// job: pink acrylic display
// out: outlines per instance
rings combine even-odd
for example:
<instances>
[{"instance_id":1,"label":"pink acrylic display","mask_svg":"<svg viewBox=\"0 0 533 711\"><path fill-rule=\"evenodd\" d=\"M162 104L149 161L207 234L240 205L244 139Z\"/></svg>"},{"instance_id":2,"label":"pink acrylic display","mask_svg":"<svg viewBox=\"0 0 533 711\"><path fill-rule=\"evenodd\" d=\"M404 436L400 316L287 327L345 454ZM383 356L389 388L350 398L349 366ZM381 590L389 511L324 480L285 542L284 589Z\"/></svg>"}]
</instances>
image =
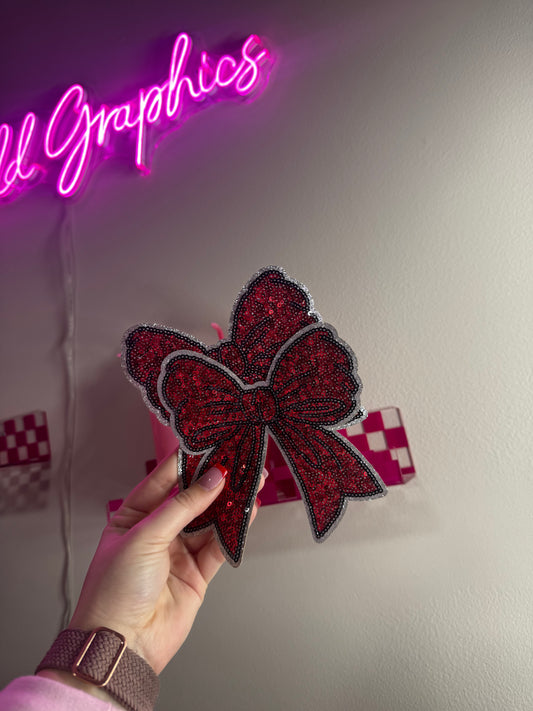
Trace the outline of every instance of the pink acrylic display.
<instances>
[{"instance_id":1,"label":"pink acrylic display","mask_svg":"<svg viewBox=\"0 0 533 711\"><path fill-rule=\"evenodd\" d=\"M389 407L370 412L364 421L339 432L347 437L376 470L386 486L404 484L415 476L415 470L406 432L399 409L395 407ZM269 475L259 496L262 506L299 500L301 496L283 456L273 441L269 440L265 464ZM145 463L147 475L155 465L177 449L178 442L170 427L163 425L154 414L150 413L151 424L157 459ZM108 520L121 505L122 499L108 501L107 510Z\"/></svg>"},{"instance_id":2,"label":"pink acrylic display","mask_svg":"<svg viewBox=\"0 0 533 711\"><path fill-rule=\"evenodd\" d=\"M364 421L341 431L374 467L387 486L405 483L415 475L415 470L399 408L390 407L370 412ZM262 505L268 505L301 499L299 491L281 453L270 438L265 464L270 474L259 496ZM155 415L150 413L157 460L160 461L177 448L177 440L170 427L161 424Z\"/></svg>"},{"instance_id":3,"label":"pink acrylic display","mask_svg":"<svg viewBox=\"0 0 533 711\"><path fill-rule=\"evenodd\" d=\"M376 470L386 486L403 484L416 475L405 429L402 422L399 408L390 407L368 413L367 419L345 430L338 430L354 445ZM259 496L262 506L301 499L299 490L281 453L274 442L270 439L268 447L265 465L270 473Z\"/></svg>"},{"instance_id":4,"label":"pink acrylic display","mask_svg":"<svg viewBox=\"0 0 533 711\"><path fill-rule=\"evenodd\" d=\"M46 413L42 411L35 411L0 421L0 514L29 511L42 508L47 505L50 486L51 452Z\"/></svg>"}]
</instances>

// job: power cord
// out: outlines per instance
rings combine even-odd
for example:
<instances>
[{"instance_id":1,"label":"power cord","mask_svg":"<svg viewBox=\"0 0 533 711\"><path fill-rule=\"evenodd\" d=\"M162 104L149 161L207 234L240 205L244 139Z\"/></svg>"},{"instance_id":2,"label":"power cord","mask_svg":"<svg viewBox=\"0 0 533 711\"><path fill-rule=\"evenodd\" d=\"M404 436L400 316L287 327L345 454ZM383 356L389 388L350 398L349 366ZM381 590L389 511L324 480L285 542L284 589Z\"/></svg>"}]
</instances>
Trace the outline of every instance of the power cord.
<instances>
[{"instance_id":1,"label":"power cord","mask_svg":"<svg viewBox=\"0 0 533 711\"><path fill-rule=\"evenodd\" d=\"M70 209L65 205L59 228L59 240L65 308L64 334L62 346L65 368L66 405L65 444L58 480L58 491L61 515L61 533L64 549L64 557L61 578L61 590L63 605L60 630L68 627L72 614L73 584L72 557L72 525L71 510L72 470L76 424L75 344L75 267L72 216Z\"/></svg>"}]
</instances>

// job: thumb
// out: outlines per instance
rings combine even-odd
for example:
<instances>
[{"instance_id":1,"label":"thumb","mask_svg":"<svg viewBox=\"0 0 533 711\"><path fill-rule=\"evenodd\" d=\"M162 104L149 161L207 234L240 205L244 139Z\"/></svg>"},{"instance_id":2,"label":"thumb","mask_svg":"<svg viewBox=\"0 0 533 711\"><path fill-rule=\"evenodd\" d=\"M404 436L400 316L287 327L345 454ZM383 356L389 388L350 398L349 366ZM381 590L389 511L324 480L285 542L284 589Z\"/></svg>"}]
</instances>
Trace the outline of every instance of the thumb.
<instances>
[{"instance_id":1,"label":"thumb","mask_svg":"<svg viewBox=\"0 0 533 711\"><path fill-rule=\"evenodd\" d=\"M163 543L168 545L181 531L186 526L209 507L221 492L228 472L226 468L217 464L205 472L202 477L189 487L172 496L141 522L139 532L145 541Z\"/></svg>"}]
</instances>

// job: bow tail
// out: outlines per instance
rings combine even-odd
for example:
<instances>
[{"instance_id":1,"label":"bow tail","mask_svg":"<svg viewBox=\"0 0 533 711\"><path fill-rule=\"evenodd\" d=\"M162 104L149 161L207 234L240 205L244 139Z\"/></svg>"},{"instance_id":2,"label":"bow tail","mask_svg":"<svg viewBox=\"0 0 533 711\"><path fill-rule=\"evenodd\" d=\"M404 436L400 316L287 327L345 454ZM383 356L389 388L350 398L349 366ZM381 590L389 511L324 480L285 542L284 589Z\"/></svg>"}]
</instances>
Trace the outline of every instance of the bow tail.
<instances>
[{"instance_id":1,"label":"bow tail","mask_svg":"<svg viewBox=\"0 0 533 711\"><path fill-rule=\"evenodd\" d=\"M322 540L332 531L343 515L348 499L368 499L386 495L386 488L379 476L373 468L350 442L337 433L323 428L299 422L296 429L278 422L271 429L297 482L306 505L314 537L318 541Z\"/></svg>"},{"instance_id":2,"label":"bow tail","mask_svg":"<svg viewBox=\"0 0 533 711\"><path fill-rule=\"evenodd\" d=\"M204 456L196 470L194 479L199 478L208 469L215 464L222 464L228 471L225 487L212 505L183 530L187 534L198 533L208 528L212 528L216 535L228 561L235 567L240 564L243 552L250 519L258 489L266 455L266 432L264 426L247 424L242 426L232 438L220 443Z\"/></svg>"}]
</instances>

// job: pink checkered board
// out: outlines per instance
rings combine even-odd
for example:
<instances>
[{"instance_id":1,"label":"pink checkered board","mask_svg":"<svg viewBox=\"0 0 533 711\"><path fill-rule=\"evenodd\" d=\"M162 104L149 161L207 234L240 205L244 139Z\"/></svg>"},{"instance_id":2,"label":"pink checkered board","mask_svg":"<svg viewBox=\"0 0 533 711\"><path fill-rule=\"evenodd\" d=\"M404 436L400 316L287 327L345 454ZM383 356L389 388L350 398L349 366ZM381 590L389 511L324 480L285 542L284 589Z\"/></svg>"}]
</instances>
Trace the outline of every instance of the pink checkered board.
<instances>
[{"instance_id":1,"label":"pink checkered board","mask_svg":"<svg viewBox=\"0 0 533 711\"><path fill-rule=\"evenodd\" d=\"M38 462L31 464L0 468L0 514L7 514L24 512L43 508L47 505L50 487L50 462Z\"/></svg>"},{"instance_id":2,"label":"pink checkered board","mask_svg":"<svg viewBox=\"0 0 533 711\"><path fill-rule=\"evenodd\" d=\"M0 467L6 467L46 462L50 461L51 455L46 415L44 411L37 411L24 415L20 415L0 422Z\"/></svg>"},{"instance_id":3,"label":"pink checkered board","mask_svg":"<svg viewBox=\"0 0 533 711\"><path fill-rule=\"evenodd\" d=\"M50 470L51 454L46 415L44 411L37 411L24 415L20 415L0 422L0 514L18 513L43 508L47 503L50 484Z\"/></svg>"},{"instance_id":4,"label":"pink checkered board","mask_svg":"<svg viewBox=\"0 0 533 711\"><path fill-rule=\"evenodd\" d=\"M378 472L386 485L391 485L404 483L415 475L415 470L406 432L402 420L400 410L394 406L370 412L365 420L344 430L340 431L370 462Z\"/></svg>"},{"instance_id":5,"label":"pink checkered board","mask_svg":"<svg viewBox=\"0 0 533 711\"><path fill-rule=\"evenodd\" d=\"M376 470L386 486L404 484L415 475L415 469L400 411L397 407L387 407L382 409L370 412L365 420L346 429L338 430L354 445ZM273 441L269 439L265 465L270 473L259 496L262 505L268 505L301 499L298 488L280 451ZM108 502L108 519L120 506L122 498ZM147 463L147 474L153 468L155 461Z\"/></svg>"},{"instance_id":6,"label":"pink checkered board","mask_svg":"<svg viewBox=\"0 0 533 711\"><path fill-rule=\"evenodd\" d=\"M370 412L365 420L346 429L338 430L350 441L373 466L387 486L405 483L415 475L415 469L400 411L395 407L389 407ZM261 503L267 505L300 499L299 491L281 453L274 443L270 439L267 452L266 466L270 474L260 495Z\"/></svg>"}]
</instances>

